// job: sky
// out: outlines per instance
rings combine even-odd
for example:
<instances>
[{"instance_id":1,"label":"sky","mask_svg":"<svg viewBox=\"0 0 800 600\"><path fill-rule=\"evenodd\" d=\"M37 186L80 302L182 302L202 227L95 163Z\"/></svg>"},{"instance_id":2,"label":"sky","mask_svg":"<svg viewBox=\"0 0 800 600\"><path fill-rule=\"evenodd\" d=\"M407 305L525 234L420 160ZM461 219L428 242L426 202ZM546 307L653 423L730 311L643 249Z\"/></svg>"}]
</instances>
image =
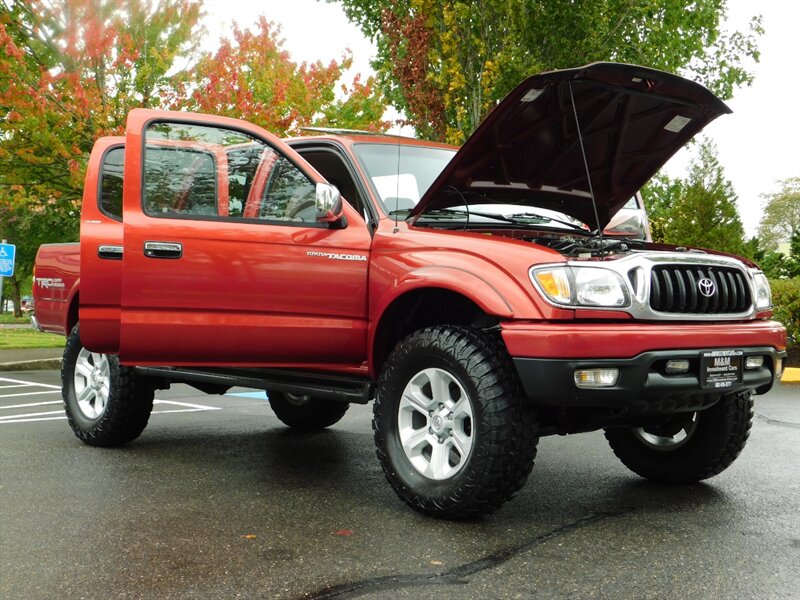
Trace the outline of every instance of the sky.
<instances>
[{"instance_id":1,"label":"sky","mask_svg":"<svg viewBox=\"0 0 800 600\"><path fill-rule=\"evenodd\" d=\"M759 41L761 60L754 66L755 80L752 86L738 89L728 104L734 113L719 118L705 129L703 133L717 144L720 162L738 197L738 207L747 235L754 236L762 213L762 194L779 192L779 180L800 176L800 36L797 32L800 25L800 0L728 0L727 29L745 31L751 16L762 14L765 33ZM205 0L207 38L206 49L213 50L219 37L228 33L233 19L242 27L252 26L261 14L280 25L285 48L295 62L340 59L347 47L353 52L353 73L371 74L369 63L375 52L375 47L345 16L340 5L310 0ZM685 150L678 153L664 168L671 177L684 176L692 152ZM390 120L397 117L393 111L385 117Z\"/></svg>"}]
</instances>

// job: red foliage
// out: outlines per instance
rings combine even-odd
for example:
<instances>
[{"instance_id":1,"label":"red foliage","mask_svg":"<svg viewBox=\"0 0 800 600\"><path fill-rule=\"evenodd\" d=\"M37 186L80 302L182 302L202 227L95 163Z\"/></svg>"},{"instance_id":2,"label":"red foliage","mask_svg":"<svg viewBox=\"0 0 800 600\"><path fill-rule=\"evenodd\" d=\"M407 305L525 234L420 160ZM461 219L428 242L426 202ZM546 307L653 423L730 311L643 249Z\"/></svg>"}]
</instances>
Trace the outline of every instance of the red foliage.
<instances>
[{"instance_id":1,"label":"red foliage","mask_svg":"<svg viewBox=\"0 0 800 600\"><path fill-rule=\"evenodd\" d=\"M398 15L391 9L387 8L382 11L382 31L388 43L393 74L406 99L411 117L407 122L431 139L444 140L446 130L445 107L441 92L428 80L427 76L433 31L426 23L426 17L421 14L412 14Z\"/></svg>"},{"instance_id":2,"label":"red foliage","mask_svg":"<svg viewBox=\"0 0 800 600\"><path fill-rule=\"evenodd\" d=\"M218 51L203 55L193 72L186 75L171 102L172 107L224 115L251 121L279 134L297 134L300 128L318 122L336 102L335 85L353 61L348 51L339 62L332 60L326 65L321 62L296 64L279 40L280 28L261 16L258 21L256 30L241 29L235 24L231 39L221 38ZM350 92L364 96L375 96L370 88L363 88L357 76Z\"/></svg>"}]
</instances>

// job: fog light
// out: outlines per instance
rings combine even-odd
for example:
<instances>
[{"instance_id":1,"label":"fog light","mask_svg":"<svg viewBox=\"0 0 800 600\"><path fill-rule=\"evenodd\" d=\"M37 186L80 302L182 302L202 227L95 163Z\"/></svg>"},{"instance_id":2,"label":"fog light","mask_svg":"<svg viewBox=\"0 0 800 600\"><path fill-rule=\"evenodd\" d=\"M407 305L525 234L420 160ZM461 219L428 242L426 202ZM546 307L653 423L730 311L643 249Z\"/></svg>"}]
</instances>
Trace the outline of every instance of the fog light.
<instances>
[{"instance_id":1,"label":"fog light","mask_svg":"<svg viewBox=\"0 0 800 600\"><path fill-rule=\"evenodd\" d=\"M574 373L574 379L575 383L578 388L586 388L613 387L617 383L619 376L619 370L615 368L609 369L594 369L576 370Z\"/></svg>"},{"instance_id":2,"label":"fog light","mask_svg":"<svg viewBox=\"0 0 800 600\"><path fill-rule=\"evenodd\" d=\"M689 368L689 360L685 359L676 359L667 361L665 369L668 374L680 374L688 372Z\"/></svg>"},{"instance_id":3,"label":"fog light","mask_svg":"<svg viewBox=\"0 0 800 600\"><path fill-rule=\"evenodd\" d=\"M782 358L777 358L775 362L775 377L780 378L782 374L782 367L783 363Z\"/></svg>"},{"instance_id":4,"label":"fog light","mask_svg":"<svg viewBox=\"0 0 800 600\"><path fill-rule=\"evenodd\" d=\"M745 369L756 369L762 367L764 363L764 356L750 356L745 358Z\"/></svg>"}]
</instances>

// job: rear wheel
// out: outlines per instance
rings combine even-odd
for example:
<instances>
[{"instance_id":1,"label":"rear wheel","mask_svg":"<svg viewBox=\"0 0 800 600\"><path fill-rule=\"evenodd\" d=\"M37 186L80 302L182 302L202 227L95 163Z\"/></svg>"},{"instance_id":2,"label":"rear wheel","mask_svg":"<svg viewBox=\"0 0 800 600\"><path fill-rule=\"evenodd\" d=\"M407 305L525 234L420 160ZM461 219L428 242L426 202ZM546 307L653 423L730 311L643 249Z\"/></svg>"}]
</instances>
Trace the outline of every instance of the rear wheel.
<instances>
[{"instance_id":1,"label":"rear wheel","mask_svg":"<svg viewBox=\"0 0 800 600\"><path fill-rule=\"evenodd\" d=\"M316 430L328 427L338 422L348 410L350 404L312 397L308 395L299 395L281 392L268 391L268 396L271 407L280 421L289 427L306 430Z\"/></svg>"},{"instance_id":2,"label":"rear wheel","mask_svg":"<svg viewBox=\"0 0 800 600\"><path fill-rule=\"evenodd\" d=\"M739 456L749 436L753 414L752 395L748 392L722 396L718 402L710 408L698 412L676 415L656 425L636 428L613 427L605 430L606 438L617 457L630 469L641 476L653 480L672 483L689 483L705 479L721 473Z\"/></svg>"},{"instance_id":3,"label":"rear wheel","mask_svg":"<svg viewBox=\"0 0 800 600\"><path fill-rule=\"evenodd\" d=\"M95 446L121 446L137 438L145 428L152 410L154 391L145 380L126 367L120 366L117 356L91 352L84 348L80 340L79 325L75 325L67 340L62 363L62 394L69 423L76 436L87 444Z\"/></svg>"},{"instance_id":4,"label":"rear wheel","mask_svg":"<svg viewBox=\"0 0 800 600\"><path fill-rule=\"evenodd\" d=\"M524 484L533 465L538 437L533 410L524 402L516 374L501 343L496 338L475 330L453 326L435 326L418 331L399 343L385 364L378 387L373 423L377 453L387 480L401 498L414 509L432 516L449 519L471 518L494 511L515 495Z\"/></svg>"}]
</instances>

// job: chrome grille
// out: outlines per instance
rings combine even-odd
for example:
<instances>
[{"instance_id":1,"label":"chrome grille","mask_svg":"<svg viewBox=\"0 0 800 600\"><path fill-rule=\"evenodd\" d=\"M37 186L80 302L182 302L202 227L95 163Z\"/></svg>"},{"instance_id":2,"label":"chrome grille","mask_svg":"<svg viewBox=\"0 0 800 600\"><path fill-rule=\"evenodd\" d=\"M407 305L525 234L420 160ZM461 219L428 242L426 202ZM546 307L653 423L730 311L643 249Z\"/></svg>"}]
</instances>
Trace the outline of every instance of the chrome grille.
<instances>
[{"instance_id":1,"label":"chrome grille","mask_svg":"<svg viewBox=\"0 0 800 600\"><path fill-rule=\"evenodd\" d=\"M751 306L751 295L745 274L737 268L722 266L700 265L657 265L652 269L650 285L650 306L654 311L670 313L725 314L747 312ZM708 293L713 285L713 293Z\"/></svg>"}]
</instances>

